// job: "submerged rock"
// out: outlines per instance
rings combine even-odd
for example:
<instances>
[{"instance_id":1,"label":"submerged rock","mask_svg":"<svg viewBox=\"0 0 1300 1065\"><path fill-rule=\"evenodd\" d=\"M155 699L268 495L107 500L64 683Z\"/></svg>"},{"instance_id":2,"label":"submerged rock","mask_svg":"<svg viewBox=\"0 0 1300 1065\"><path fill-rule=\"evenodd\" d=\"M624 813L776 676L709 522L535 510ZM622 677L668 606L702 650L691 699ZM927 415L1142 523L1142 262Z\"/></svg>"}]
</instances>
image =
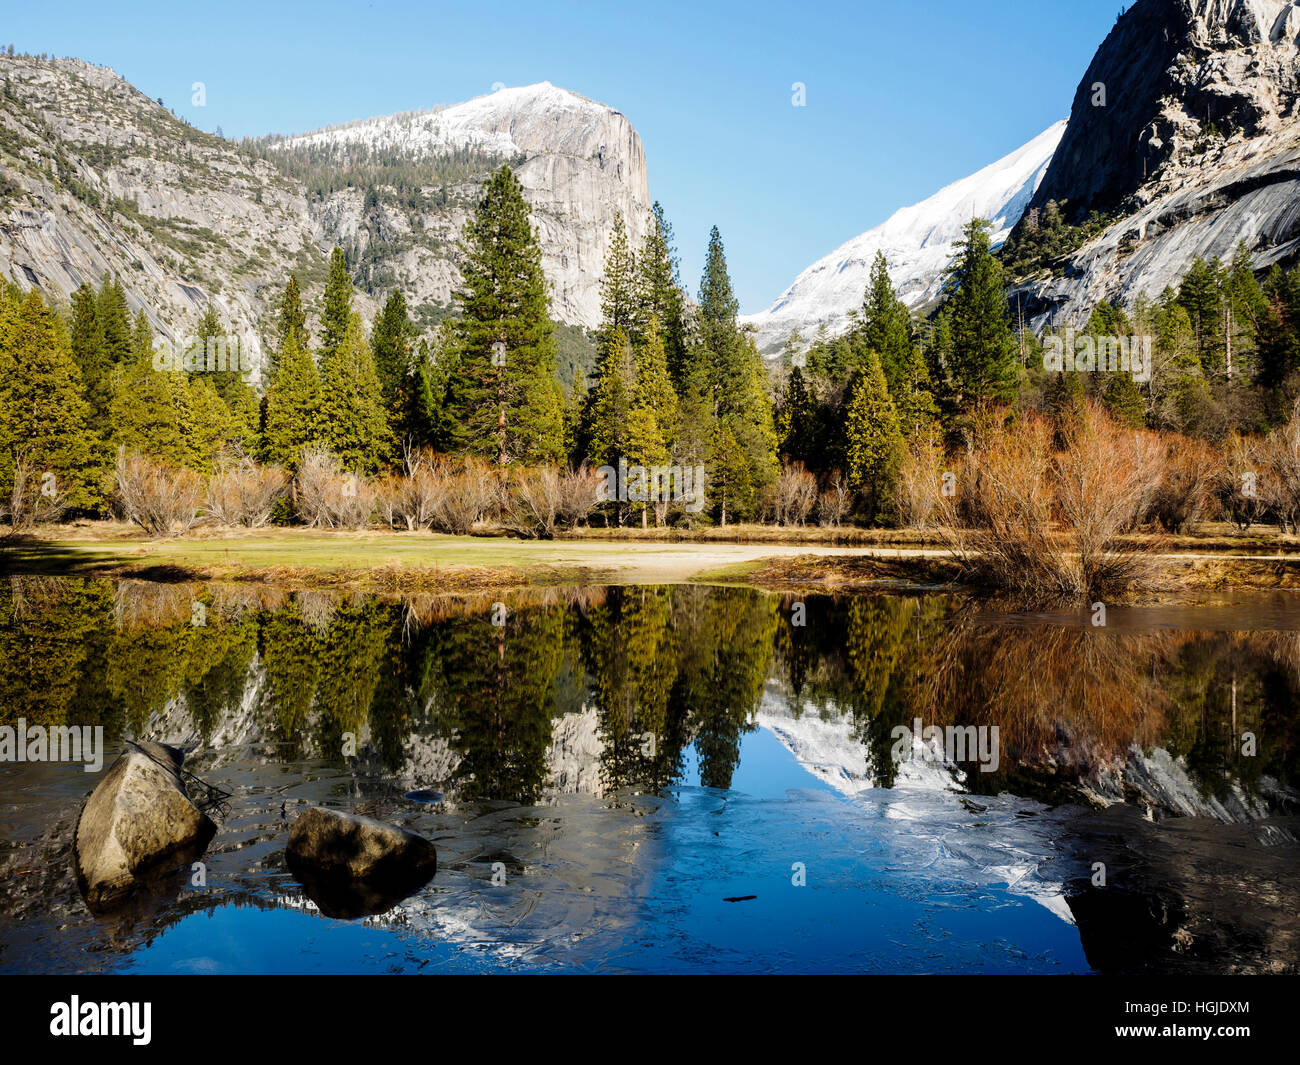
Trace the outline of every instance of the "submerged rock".
<instances>
[{"instance_id":1,"label":"submerged rock","mask_svg":"<svg viewBox=\"0 0 1300 1065\"><path fill-rule=\"evenodd\" d=\"M77 883L91 911L107 911L130 897L149 879L173 870L201 854L217 829L215 823L189 798L180 770L185 756L173 747L144 741L133 744L115 761L83 806L75 831L74 850Z\"/></svg>"},{"instance_id":2,"label":"submerged rock","mask_svg":"<svg viewBox=\"0 0 1300 1065\"><path fill-rule=\"evenodd\" d=\"M311 807L298 816L291 831L286 855L289 867L321 912L330 917L349 918L383 912L427 884L436 871L436 850L429 840L405 829L362 816Z\"/></svg>"}]
</instances>

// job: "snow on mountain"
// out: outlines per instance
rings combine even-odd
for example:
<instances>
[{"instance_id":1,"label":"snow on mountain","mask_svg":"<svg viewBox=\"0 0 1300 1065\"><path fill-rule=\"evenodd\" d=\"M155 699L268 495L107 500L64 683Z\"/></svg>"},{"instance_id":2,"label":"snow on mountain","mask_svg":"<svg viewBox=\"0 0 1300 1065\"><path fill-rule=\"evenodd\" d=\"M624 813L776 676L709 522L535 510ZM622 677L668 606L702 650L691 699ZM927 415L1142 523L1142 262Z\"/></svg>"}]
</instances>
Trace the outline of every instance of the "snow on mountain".
<instances>
[{"instance_id":1,"label":"snow on mountain","mask_svg":"<svg viewBox=\"0 0 1300 1065\"><path fill-rule=\"evenodd\" d=\"M807 344L822 324L832 336L848 329L850 313L860 307L876 252L883 252L889 264L891 277L901 299L910 307L919 307L936 297L963 226L976 216L992 220L994 244L1003 240L1020 217L1040 183L1067 125L1063 119L1006 157L950 185L920 203L900 209L886 221L851 240L803 271L768 310L741 318L757 327L758 348L765 354L776 354L790 332L797 329Z\"/></svg>"},{"instance_id":2,"label":"snow on mountain","mask_svg":"<svg viewBox=\"0 0 1300 1065\"><path fill-rule=\"evenodd\" d=\"M287 147L355 146L404 154L417 163L464 149L477 149L513 166L528 201L542 254L542 268L551 284L551 311L559 321L593 327L600 321L599 283L615 216L623 216L632 246L638 246L648 228L651 206L644 148L634 126L620 111L544 81L535 85L505 88L447 108L399 113L293 136L280 143ZM366 246L373 231L384 238L384 265L405 288L412 303L446 304L459 278L449 249L454 247L479 192L473 184L453 189L450 205L425 213L387 204L367 205L357 189L341 189L314 206L324 242Z\"/></svg>"}]
</instances>

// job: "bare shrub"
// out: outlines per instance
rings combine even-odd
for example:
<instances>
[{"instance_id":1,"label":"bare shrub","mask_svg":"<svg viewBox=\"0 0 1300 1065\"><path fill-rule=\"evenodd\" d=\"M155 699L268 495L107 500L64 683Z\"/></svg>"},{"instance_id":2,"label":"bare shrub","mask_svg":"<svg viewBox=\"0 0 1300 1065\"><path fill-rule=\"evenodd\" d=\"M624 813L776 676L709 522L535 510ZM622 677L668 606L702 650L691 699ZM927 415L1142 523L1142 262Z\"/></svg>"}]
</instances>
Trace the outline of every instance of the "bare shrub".
<instances>
[{"instance_id":1,"label":"bare shrub","mask_svg":"<svg viewBox=\"0 0 1300 1065\"><path fill-rule=\"evenodd\" d=\"M1054 503L1051 487L1053 426L1040 416L1027 416L1012 429L1000 423L980 429L958 472L957 491L953 496L940 496L937 508L939 521L951 550L966 571L977 579L1021 590L1028 596L1055 596L1063 593L1060 577L1066 566L1052 528Z\"/></svg>"},{"instance_id":2,"label":"bare shrub","mask_svg":"<svg viewBox=\"0 0 1300 1065\"><path fill-rule=\"evenodd\" d=\"M1160 437L1163 454L1160 473L1147 509L1147 518L1157 523L1168 532L1179 533L1208 515L1214 506L1213 486L1215 459L1213 451L1201 441L1176 435Z\"/></svg>"},{"instance_id":3,"label":"bare shrub","mask_svg":"<svg viewBox=\"0 0 1300 1065\"><path fill-rule=\"evenodd\" d=\"M433 504L432 526L440 531L460 535L468 534L476 522L490 516L500 504L498 478L493 468L481 460L467 456L457 460L441 460L433 471L440 483L440 490Z\"/></svg>"},{"instance_id":4,"label":"bare shrub","mask_svg":"<svg viewBox=\"0 0 1300 1065\"><path fill-rule=\"evenodd\" d=\"M1222 445L1215 464L1212 483L1214 495L1225 517L1243 532L1264 518L1267 509L1266 493L1262 484L1269 464L1260 441L1234 432L1228 436Z\"/></svg>"},{"instance_id":5,"label":"bare shrub","mask_svg":"<svg viewBox=\"0 0 1300 1065\"><path fill-rule=\"evenodd\" d=\"M1263 456L1267 472L1266 496L1284 531L1295 532L1300 521L1300 401L1298 401L1287 423L1270 434L1263 447Z\"/></svg>"},{"instance_id":6,"label":"bare shrub","mask_svg":"<svg viewBox=\"0 0 1300 1065\"><path fill-rule=\"evenodd\" d=\"M804 525L817 500L817 484L814 475L807 471L801 461L782 465L775 486L774 511L777 522L782 525Z\"/></svg>"},{"instance_id":7,"label":"bare shrub","mask_svg":"<svg viewBox=\"0 0 1300 1065\"><path fill-rule=\"evenodd\" d=\"M906 449L900 465L896 498L902 525L923 531L930 525L938 509L946 463L946 457L938 429L932 428L914 438Z\"/></svg>"},{"instance_id":8,"label":"bare shrub","mask_svg":"<svg viewBox=\"0 0 1300 1065\"><path fill-rule=\"evenodd\" d=\"M57 521L66 508L56 478L46 478L43 474L39 477L30 456L30 448L22 447L14 451L13 484L8 500L0 500L0 520L9 524L11 533L20 533L39 523Z\"/></svg>"},{"instance_id":9,"label":"bare shrub","mask_svg":"<svg viewBox=\"0 0 1300 1065\"><path fill-rule=\"evenodd\" d=\"M526 536L548 539L553 538L560 516L562 499L561 474L556 467L547 466L533 469L524 469L517 471L504 495L503 518L508 526Z\"/></svg>"},{"instance_id":10,"label":"bare shrub","mask_svg":"<svg viewBox=\"0 0 1300 1065\"><path fill-rule=\"evenodd\" d=\"M1055 427L1044 418L1033 416L981 430L961 471L957 496L940 498L938 509L953 553L971 575L1012 590L1027 600L1119 599L1151 571L1148 552L1122 549L1118 537L1137 526L1159 477L1160 450L1148 435L1121 428L1098 407L1088 406L1063 430L1061 450L1054 449Z\"/></svg>"},{"instance_id":11,"label":"bare shrub","mask_svg":"<svg viewBox=\"0 0 1300 1065\"><path fill-rule=\"evenodd\" d=\"M360 528L368 523L374 510L376 492L373 484L364 477L343 471L337 457L324 449L308 448L303 452L296 479L296 504L299 515L309 526L332 528Z\"/></svg>"},{"instance_id":12,"label":"bare shrub","mask_svg":"<svg viewBox=\"0 0 1300 1065\"><path fill-rule=\"evenodd\" d=\"M829 486L819 494L817 502L818 519L821 524L832 527L839 527L851 510L853 503L853 494L844 475L838 469L832 474Z\"/></svg>"},{"instance_id":13,"label":"bare shrub","mask_svg":"<svg viewBox=\"0 0 1300 1065\"><path fill-rule=\"evenodd\" d=\"M1152 568L1146 552L1118 549L1118 537L1135 529L1145 512L1162 475L1163 452L1157 437L1120 426L1098 406L1089 404L1064 430L1064 446L1053 458L1054 485L1058 515L1071 551L1064 556L1063 587L1071 596L1116 597L1148 578Z\"/></svg>"},{"instance_id":14,"label":"bare shrub","mask_svg":"<svg viewBox=\"0 0 1300 1065\"><path fill-rule=\"evenodd\" d=\"M585 464L577 468L566 469L560 473L560 494L559 517L562 524L575 525L585 521L600 501L600 494L605 481L600 473ZM656 522L661 525L664 515L660 510L661 506L666 512L666 503L656 503Z\"/></svg>"},{"instance_id":15,"label":"bare shrub","mask_svg":"<svg viewBox=\"0 0 1300 1065\"><path fill-rule=\"evenodd\" d=\"M205 511L219 523L257 528L268 524L276 504L286 495L289 481L288 475L281 468L262 466L246 457L221 463L209 479L204 505Z\"/></svg>"},{"instance_id":16,"label":"bare shrub","mask_svg":"<svg viewBox=\"0 0 1300 1065\"><path fill-rule=\"evenodd\" d=\"M192 470L170 466L149 456L121 449L118 454L116 468L117 503L124 517L153 535L163 537L186 532L199 522L199 511L204 499L204 485L201 477Z\"/></svg>"}]
</instances>

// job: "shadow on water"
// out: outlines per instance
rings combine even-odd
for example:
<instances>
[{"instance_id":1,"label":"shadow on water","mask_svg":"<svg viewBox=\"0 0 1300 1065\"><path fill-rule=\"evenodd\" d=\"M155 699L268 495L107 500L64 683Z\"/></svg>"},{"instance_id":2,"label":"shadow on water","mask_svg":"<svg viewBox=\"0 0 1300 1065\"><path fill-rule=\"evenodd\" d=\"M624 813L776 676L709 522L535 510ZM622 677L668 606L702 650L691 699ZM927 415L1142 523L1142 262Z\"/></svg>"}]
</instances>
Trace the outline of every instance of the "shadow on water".
<instances>
[{"instance_id":1,"label":"shadow on water","mask_svg":"<svg viewBox=\"0 0 1300 1065\"><path fill-rule=\"evenodd\" d=\"M503 610L486 597L388 599L334 592L22 576L0 584L0 724L103 726L109 764L127 736L187 747L190 767L234 797L199 874L187 865L149 899L98 920L87 913L70 874L70 828L97 775L67 764L0 764L0 968L8 970L317 971L517 968L616 971L1296 971L1300 890L1296 779L1300 732L1300 603L1281 595L1221 606L1114 611L1105 629L1071 617L1028 616L948 596L782 597L736 587L555 588L512 593ZM297 810L311 803L362 813L416 830L438 845L439 875L408 897L348 899L301 882L285 864L284 841ZM929 747L914 736L917 725L960 743Z\"/></svg>"}]
</instances>

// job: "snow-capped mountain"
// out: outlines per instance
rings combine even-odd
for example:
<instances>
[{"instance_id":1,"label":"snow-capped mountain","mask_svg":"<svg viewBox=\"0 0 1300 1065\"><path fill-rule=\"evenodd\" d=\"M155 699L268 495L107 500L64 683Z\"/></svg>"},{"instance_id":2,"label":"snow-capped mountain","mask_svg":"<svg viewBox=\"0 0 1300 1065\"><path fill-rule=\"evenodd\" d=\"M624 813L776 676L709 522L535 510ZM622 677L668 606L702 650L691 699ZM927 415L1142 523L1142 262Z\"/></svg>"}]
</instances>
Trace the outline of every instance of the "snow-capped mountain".
<instances>
[{"instance_id":1,"label":"snow-capped mountain","mask_svg":"<svg viewBox=\"0 0 1300 1065\"><path fill-rule=\"evenodd\" d=\"M615 214L623 214L632 242L641 242L651 205L643 146L630 121L617 110L547 83L497 91L451 107L373 118L287 138L266 138L253 149L198 131L109 69L74 60L3 54L0 63L6 94L0 113L0 276L61 302L80 286L115 275L123 282L131 315L143 309L155 331L174 340L189 333L210 306L232 333L257 336L291 270L299 275L313 332L325 262L333 245L346 248L357 288L356 307L368 322L391 289L400 285L417 320L428 323L441 317L458 282L456 245L489 171L504 161L514 166L531 208L556 320L589 327L599 322L599 282ZM383 152L360 167L363 146Z\"/></svg>"},{"instance_id":2,"label":"snow-capped mountain","mask_svg":"<svg viewBox=\"0 0 1300 1065\"><path fill-rule=\"evenodd\" d=\"M651 207L644 149L635 128L621 112L545 81L530 86L507 88L446 108L373 118L291 137L273 146L285 150L356 146L409 158L417 165L468 148L512 165L528 200L541 247L543 269L551 285L551 313L560 321L588 326L599 324L599 283L615 215L622 215L634 248L645 234ZM327 242L381 248L382 267L402 283L413 302L445 304L458 280L455 264L445 249L454 247L476 198L475 185L450 188L450 196L432 210L418 210L383 200L367 203L357 188L340 189L312 207Z\"/></svg>"},{"instance_id":3,"label":"snow-capped mountain","mask_svg":"<svg viewBox=\"0 0 1300 1065\"><path fill-rule=\"evenodd\" d=\"M1002 241L1016 223L1038 187L1067 125L1063 119L1006 157L950 185L920 203L900 209L885 222L851 240L803 271L768 310L741 319L756 326L759 350L768 355L776 353L792 330L798 330L806 344L823 324L832 336L848 328L850 313L860 308L877 251L884 252L899 297L912 308L923 305L938 295L943 275L963 226L976 216L992 220L994 243Z\"/></svg>"}]
</instances>

